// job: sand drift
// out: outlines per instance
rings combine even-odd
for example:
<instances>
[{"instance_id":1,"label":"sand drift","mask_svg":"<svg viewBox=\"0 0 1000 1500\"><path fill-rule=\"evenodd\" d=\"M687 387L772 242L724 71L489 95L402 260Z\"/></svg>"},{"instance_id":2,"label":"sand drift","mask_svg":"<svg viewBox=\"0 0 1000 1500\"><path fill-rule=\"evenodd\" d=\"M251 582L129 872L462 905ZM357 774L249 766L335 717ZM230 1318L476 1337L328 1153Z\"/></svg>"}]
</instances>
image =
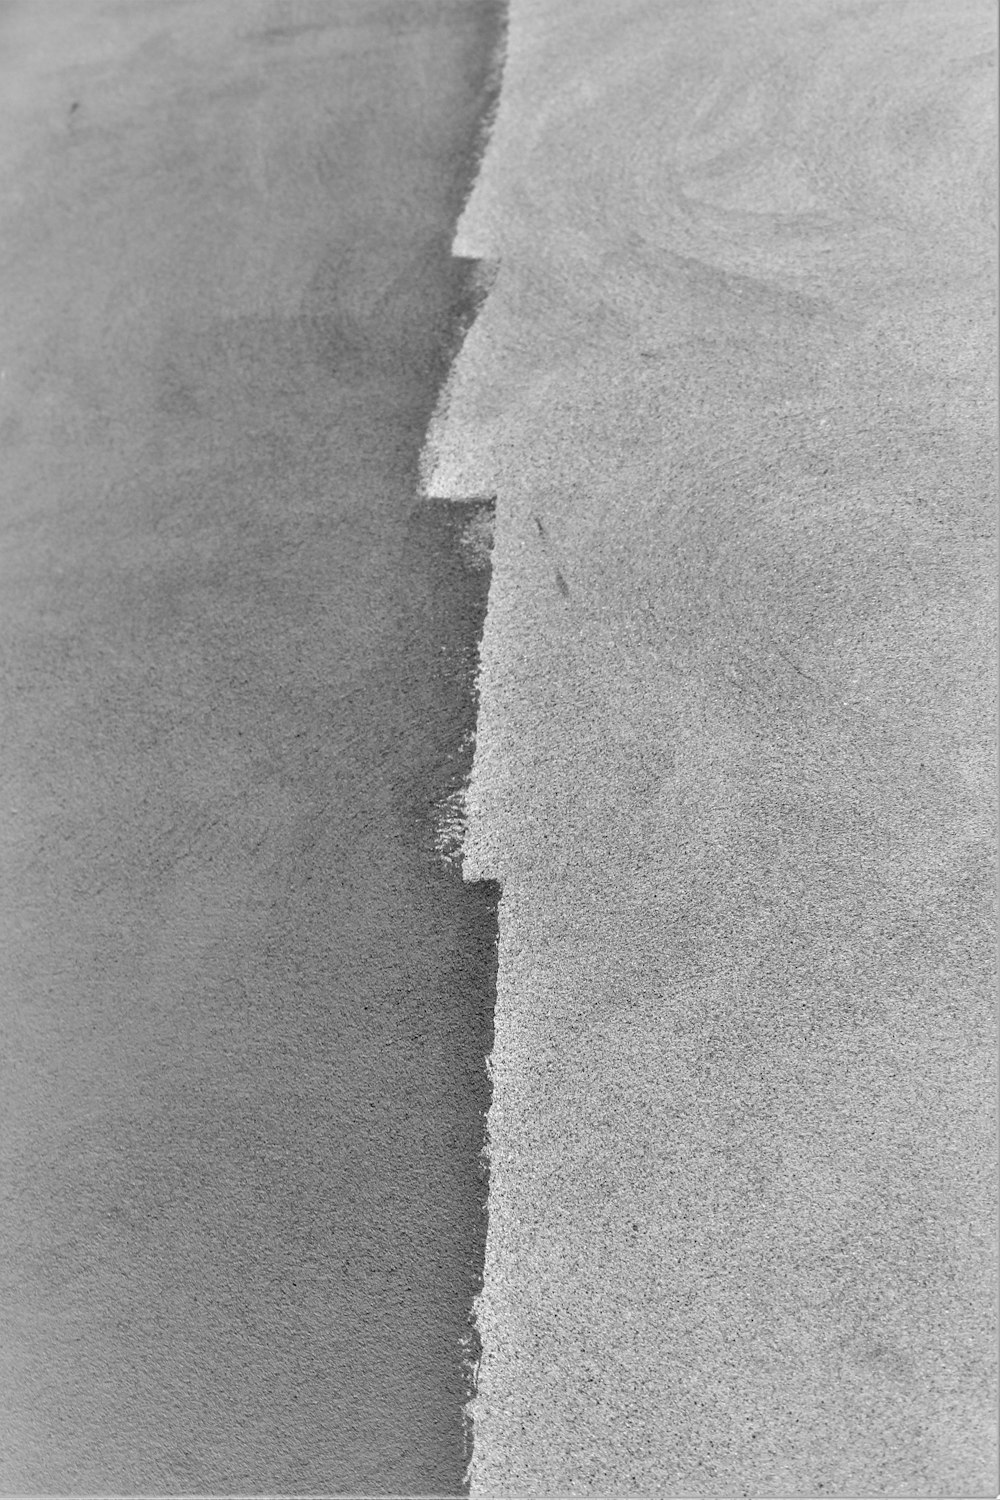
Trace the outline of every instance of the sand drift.
<instances>
[{"instance_id":1,"label":"sand drift","mask_svg":"<svg viewBox=\"0 0 1000 1500\"><path fill-rule=\"evenodd\" d=\"M992 1494L995 1480L994 915L995 445L993 11L986 3L936 0L843 7L821 0L776 0L760 5L513 1L499 118L453 251L500 269L455 365L424 456L430 496L496 496L496 536L463 873L502 883L487 1251L471 1481L473 1494Z\"/></svg>"}]
</instances>

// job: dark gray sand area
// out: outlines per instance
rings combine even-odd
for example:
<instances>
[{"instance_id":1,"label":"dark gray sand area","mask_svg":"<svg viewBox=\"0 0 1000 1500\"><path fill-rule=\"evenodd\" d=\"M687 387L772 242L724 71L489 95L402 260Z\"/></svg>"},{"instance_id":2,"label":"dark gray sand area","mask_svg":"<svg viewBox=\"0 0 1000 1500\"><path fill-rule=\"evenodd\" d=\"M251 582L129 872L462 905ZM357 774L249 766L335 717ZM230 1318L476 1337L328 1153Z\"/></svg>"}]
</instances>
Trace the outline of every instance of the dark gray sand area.
<instances>
[{"instance_id":1,"label":"dark gray sand area","mask_svg":"<svg viewBox=\"0 0 1000 1500\"><path fill-rule=\"evenodd\" d=\"M0 1488L5 1492L457 1492L465 1463L463 1337L482 1266L484 1181L480 1167L495 961L495 888L468 885L434 853L434 807L461 779L473 709L471 672L489 573L467 567L456 515L418 503L416 461L441 378L472 305L474 269L449 257L454 224L472 176L502 30L499 5L451 0L104 4L51 0L0 11L0 519L0 829L2 833L0 1260Z\"/></svg>"}]
</instances>

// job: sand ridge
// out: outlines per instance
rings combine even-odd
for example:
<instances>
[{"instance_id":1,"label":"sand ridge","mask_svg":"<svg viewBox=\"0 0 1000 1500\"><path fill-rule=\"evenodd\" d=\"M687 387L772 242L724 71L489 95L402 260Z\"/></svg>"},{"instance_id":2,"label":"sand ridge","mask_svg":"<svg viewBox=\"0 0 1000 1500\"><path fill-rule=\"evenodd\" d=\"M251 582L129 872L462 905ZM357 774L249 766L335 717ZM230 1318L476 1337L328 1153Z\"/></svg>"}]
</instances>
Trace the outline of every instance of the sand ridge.
<instances>
[{"instance_id":1,"label":"sand ridge","mask_svg":"<svg viewBox=\"0 0 1000 1500\"><path fill-rule=\"evenodd\" d=\"M459 356L433 436L428 489L439 496L497 495L496 538L464 872L502 881L488 1238L473 1494L991 1493L995 1477L994 1020L995 659L994 16L984 3L649 4L513 0L503 92L490 148L459 228L454 252L500 262L493 289Z\"/></svg>"}]
</instances>

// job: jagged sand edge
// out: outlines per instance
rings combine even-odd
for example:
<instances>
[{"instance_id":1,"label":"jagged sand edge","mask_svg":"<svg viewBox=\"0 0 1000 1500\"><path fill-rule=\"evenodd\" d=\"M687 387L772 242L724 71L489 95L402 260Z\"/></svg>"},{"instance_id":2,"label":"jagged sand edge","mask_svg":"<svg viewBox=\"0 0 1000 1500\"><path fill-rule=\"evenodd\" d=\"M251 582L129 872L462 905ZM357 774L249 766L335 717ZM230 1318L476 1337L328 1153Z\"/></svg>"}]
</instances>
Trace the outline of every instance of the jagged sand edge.
<instances>
[{"instance_id":1,"label":"jagged sand edge","mask_svg":"<svg viewBox=\"0 0 1000 1500\"><path fill-rule=\"evenodd\" d=\"M489 289L454 359L436 401L419 456L418 490L425 499L459 502L492 493L483 434L461 416L463 397L471 387L470 346L475 347L482 319L496 287ZM483 118L480 140L481 153L475 181L457 224L451 248L452 257L498 262L500 248L489 235L491 190L499 124L504 114L504 80L509 40L509 13L492 70L493 99ZM461 1404L467 1450L462 1486L468 1488L475 1458L474 1427L483 1339L489 1320L483 1316L483 1290L473 1298L467 1334L463 1336L463 1373L470 1398ZM472 834L478 803L476 792L480 755L478 736L469 779L461 793L461 806L452 810L461 827L458 859L464 881L492 878L475 854L477 841ZM488 1112L480 1161L487 1175L492 1170ZM482 668L478 665L475 688L477 703L482 704ZM492 1057L487 1055L484 1066L492 1084ZM488 627L489 605L483 631ZM480 1355L473 1357L478 1342Z\"/></svg>"}]
</instances>

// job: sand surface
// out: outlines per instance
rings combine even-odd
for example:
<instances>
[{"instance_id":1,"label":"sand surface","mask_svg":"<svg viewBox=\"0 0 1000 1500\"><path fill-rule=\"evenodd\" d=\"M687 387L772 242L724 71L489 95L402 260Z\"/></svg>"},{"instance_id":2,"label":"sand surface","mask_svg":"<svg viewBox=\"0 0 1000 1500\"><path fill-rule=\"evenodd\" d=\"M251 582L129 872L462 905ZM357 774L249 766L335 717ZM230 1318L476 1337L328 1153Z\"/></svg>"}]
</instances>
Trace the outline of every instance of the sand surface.
<instances>
[{"instance_id":1,"label":"sand surface","mask_svg":"<svg viewBox=\"0 0 1000 1500\"><path fill-rule=\"evenodd\" d=\"M484 1185L480 1165L495 952L495 892L466 884L434 851L438 802L450 792L475 715L468 667L485 606L486 577L462 564L457 515L416 502L419 449L471 290L449 247L468 184L501 21L496 5L450 0L133 0L26 0L0 9L0 1429L0 1491L6 1494L458 1493L465 1464L463 1338L482 1263Z\"/></svg>"},{"instance_id":2,"label":"sand surface","mask_svg":"<svg viewBox=\"0 0 1000 1500\"><path fill-rule=\"evenodd\" d=\"M498 126L454 249L499 262L498 281L458 360L426 457L432 495L497 494L496 541L465 875L502 881L488 1249L472 1488L475 1495L986 1495L996 1490L994 918L995 758L995 15L985 0L893 0L879 4L514 0Z\"/></svg>"}]
</instances>

